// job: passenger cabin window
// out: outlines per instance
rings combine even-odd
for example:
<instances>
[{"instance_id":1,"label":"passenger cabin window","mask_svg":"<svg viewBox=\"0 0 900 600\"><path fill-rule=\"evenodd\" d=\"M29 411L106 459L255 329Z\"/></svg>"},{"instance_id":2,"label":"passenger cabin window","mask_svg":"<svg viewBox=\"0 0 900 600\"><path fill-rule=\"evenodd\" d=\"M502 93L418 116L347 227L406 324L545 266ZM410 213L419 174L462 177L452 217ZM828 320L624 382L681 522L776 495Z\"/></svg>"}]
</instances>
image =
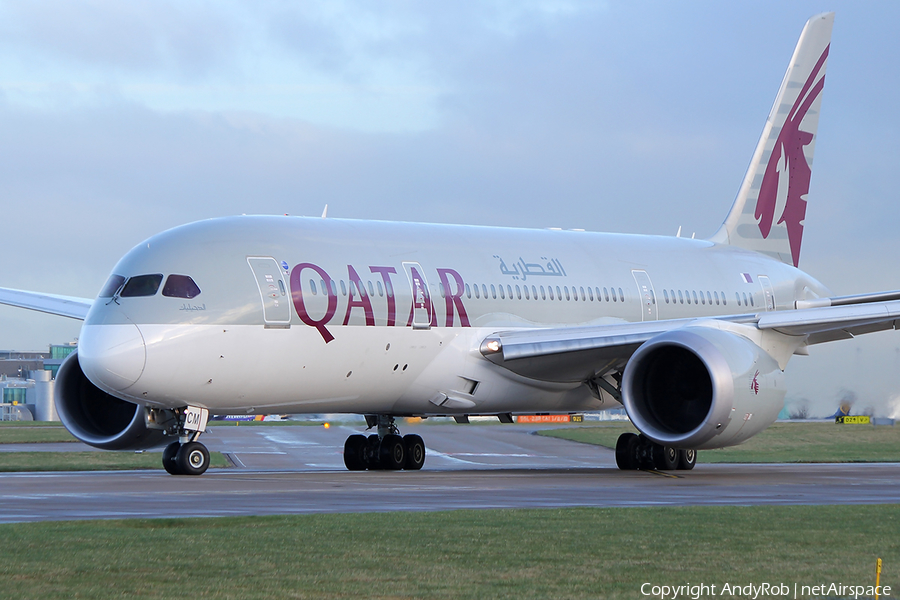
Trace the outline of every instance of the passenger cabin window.
<instances>
[{"instance_id":1,"label":"passenger cabin window","mask_svg":"<svg viewBox=\"0 0 900 600\"><path fill-rule=\"evenodd\" d=\"M152 274L135 276L128 279L124 286L120 295L122 297L141 297L154 296L158 291L163 278L163 274Z\"/></svg>"},{"instance_id":2,"label":"passenger cabin window","mask_svg":"<svg viewBox=\"0 0 900 600\"><path fill-rule=\"evenodd\" d=\"M190 276L173 274L168 276L162 291L163 296L170 297L190 299L195 297L200 294L201 290Z\"/></svg>"},{"instance_id":3,"label":"passenger cabin window","mask_svg":"<svg viewBox=\"0 0 900 600\"><path fill-rule=\"evenodd\" d=\"M113 274L109 278L98 295L101 298L108 298L113 297L125 281L125 277L120 275Z\"/></svg>"}]
</instances>

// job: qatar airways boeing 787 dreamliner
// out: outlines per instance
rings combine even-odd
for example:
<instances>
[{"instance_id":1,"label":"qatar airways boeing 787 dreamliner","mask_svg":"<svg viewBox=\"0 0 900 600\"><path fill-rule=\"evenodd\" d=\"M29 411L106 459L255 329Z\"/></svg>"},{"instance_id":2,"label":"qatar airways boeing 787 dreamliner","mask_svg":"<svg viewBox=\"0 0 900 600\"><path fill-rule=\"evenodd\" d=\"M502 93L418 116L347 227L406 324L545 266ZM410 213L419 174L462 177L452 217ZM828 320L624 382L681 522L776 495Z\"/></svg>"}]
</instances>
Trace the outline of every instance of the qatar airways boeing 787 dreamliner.
<instances>
[{"instance_id":1,"label":"qatar airways boeing 787 dreamliner","mask_svg":"<svg viewBox=\"0 0 900 600\"><path fill-rule=\"evenodd\" d=\"M508 421L514 413L566 413L624 406L641 435L623 434L615 449L619 468L692 468L698 449L737 445L771 425L784 404L784 370L792 354L804 354L809 345L894 327L900 318L900 292L836 298L818 281L798 269L813 154L833 20L832 13L815 16L805 26L739 192L721 228L708 240L600 233L275 216L243 216L194 222L153 236L123 256L95 300L2 289L0 302L84 320L78 350L59 368L55 399L61 420L79 440L103 449L137 449L168 443L162 456L166 470L174 474L202 474L210 458L199 440L210 414L362 413L378 435L351 435L345 443L344 458L348 469L421 469L427 449L419 435L400 436L394 421L399 416L496 415Z\"/></svg>"}]
</instances>

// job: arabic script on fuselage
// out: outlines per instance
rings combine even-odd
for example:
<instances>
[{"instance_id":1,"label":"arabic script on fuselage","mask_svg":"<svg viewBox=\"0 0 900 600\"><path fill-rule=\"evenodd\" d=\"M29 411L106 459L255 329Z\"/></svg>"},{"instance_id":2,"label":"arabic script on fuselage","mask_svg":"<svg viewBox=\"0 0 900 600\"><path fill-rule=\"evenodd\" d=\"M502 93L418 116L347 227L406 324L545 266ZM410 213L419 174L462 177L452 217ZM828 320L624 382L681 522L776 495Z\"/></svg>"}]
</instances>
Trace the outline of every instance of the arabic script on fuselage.
<instances>
[{"instance_id":1,"label":"arabic script on fuselage","mask_svg":"<svg viewBox=\"0 0 900 600\"><path fill-rule=\"evenodd\" d=\"M198 305L182 304L179 310L182 311L205 311L206 309L205 302L204 304Z\"/></svg>"},{"instance_id":2,"label":"arabic script on fuselage","mask_svg":"<svg viewBox=\"0 0 900 600\"><path fill-rule=\"evenodd\" d=\"M538 262L527 263L520 255L517 261L512 263L512 267L508 267L504 259L497 255L492 256L500 261L499 267L501 274L512 276L514 280L526 281L528 277L565 277L566 273L559 260L554 258L540 257Z\"/></svg>"}]
</instances>

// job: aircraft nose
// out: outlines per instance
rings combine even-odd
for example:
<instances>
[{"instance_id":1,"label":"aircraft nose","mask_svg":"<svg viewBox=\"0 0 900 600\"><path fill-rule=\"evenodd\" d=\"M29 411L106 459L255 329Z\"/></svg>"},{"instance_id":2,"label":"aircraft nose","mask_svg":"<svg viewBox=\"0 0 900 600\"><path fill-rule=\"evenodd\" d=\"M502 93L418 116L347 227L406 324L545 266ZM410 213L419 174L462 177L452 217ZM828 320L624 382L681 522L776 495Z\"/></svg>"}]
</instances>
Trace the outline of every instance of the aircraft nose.
<instances>
[{"instance_id":1,"label":"aircraft nose","mask_svg":"<svg viewBox=\"0 0 900 600\"><path fill-rule=\"evenodd\" d=\"M87 325L82 328L78 346L79 364L90 381L102 389L108 389L122 391L134 384L142 375L146 361L146 349L143 337L138 327L132 323L120 324Z\"/></svg>"}]
</instances>

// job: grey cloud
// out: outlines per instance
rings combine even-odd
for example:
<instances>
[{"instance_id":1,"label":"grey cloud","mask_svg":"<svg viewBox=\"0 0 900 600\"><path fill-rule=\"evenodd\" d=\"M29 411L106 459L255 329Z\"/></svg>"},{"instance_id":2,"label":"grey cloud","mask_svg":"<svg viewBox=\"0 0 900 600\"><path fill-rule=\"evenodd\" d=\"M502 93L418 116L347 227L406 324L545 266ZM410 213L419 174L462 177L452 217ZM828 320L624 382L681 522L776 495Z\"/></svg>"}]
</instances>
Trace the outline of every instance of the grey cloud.
<instances>
[{"instance_id":1,"label":"grey cloud","mask_svg":"<svg viewBox=\"0 0 900 600\"><path fill-rule=\"evenodd\" d=\"M202 4L140 0L129 2L117 2L113 0L96 0L81 2L57 2L50 0L38 0L30 2L5 2L2 7L4 18L2 28L5 48L14 50L24 60L83 66L93 68L174 74L178 76L194 76L204 73L232 55L235 43L234 22Z\"/></svg>"}]
</instances>

